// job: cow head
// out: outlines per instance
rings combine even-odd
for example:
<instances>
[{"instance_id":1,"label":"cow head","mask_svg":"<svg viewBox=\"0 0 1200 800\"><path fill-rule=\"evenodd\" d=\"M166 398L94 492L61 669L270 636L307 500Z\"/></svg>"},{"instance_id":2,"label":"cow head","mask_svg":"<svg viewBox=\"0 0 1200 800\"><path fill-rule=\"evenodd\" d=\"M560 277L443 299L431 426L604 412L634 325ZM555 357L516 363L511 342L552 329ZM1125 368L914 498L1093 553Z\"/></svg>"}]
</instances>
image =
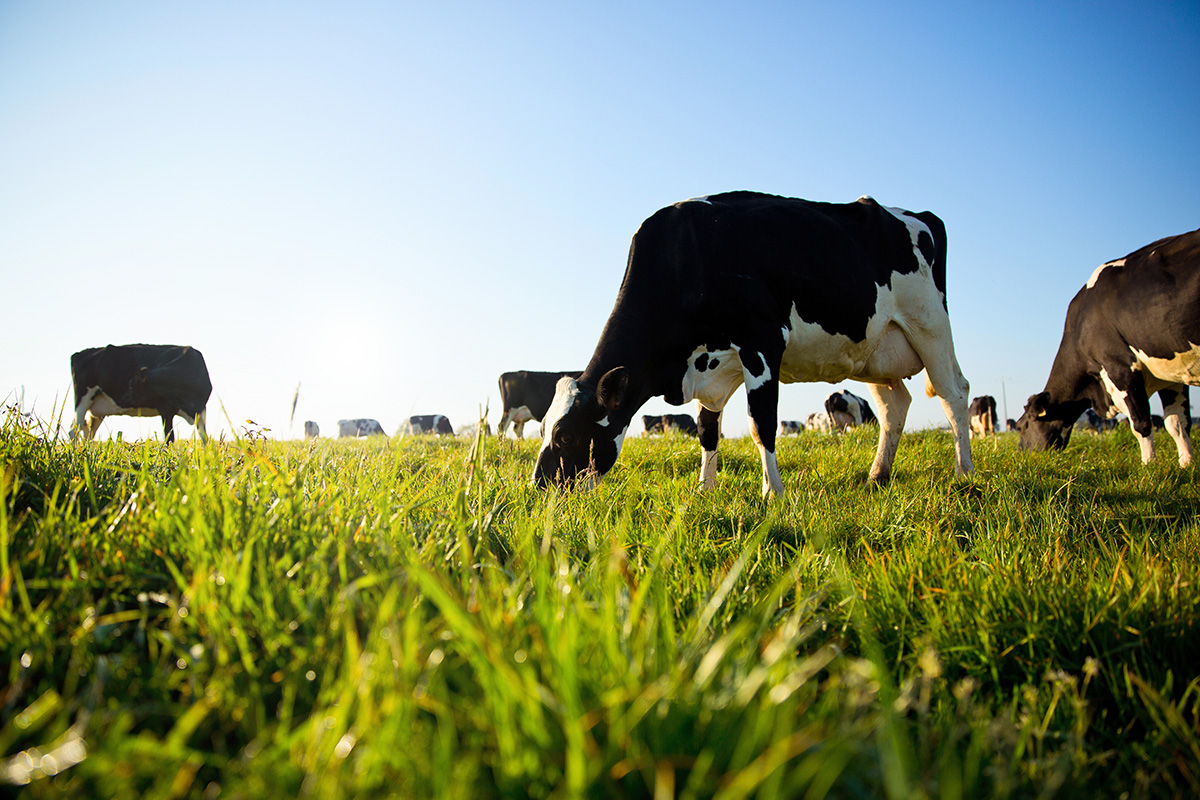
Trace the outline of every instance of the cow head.
<instances>
[{"instance_id":1,"label":"cow head","mask_svg":"<svg viewBox=\"0 0 1200 800\"><path fill-rule=\"evenodd\" d=\"M563 377L557 382L555 397L543 420L543 442L534 469L533 480L539 487L552 483L560 486L570 484L579 478L597 480L609 471L615 464L629 420L617 421L614 414L623 404L628 393L629 380L626 368L618 367L606 373L594 388L569 377Z\"/></svg>"},{"instance_id":2,"label":"cow head","mask_svg":"<svg viewBox=\"0 0 1200 800\"><path fill-rule=\"evenodd\" d=\"M1046 391L1030 397L1022 415L1017 421L1016 426L1019 436L1019 445L1021 450L1040 450L1053 449L1060 450L1066 447L1070 438L1074 423L1083 411L1091 405L1088 400L1073 400L1055 404Z\"/></svg>"}]
</instances>

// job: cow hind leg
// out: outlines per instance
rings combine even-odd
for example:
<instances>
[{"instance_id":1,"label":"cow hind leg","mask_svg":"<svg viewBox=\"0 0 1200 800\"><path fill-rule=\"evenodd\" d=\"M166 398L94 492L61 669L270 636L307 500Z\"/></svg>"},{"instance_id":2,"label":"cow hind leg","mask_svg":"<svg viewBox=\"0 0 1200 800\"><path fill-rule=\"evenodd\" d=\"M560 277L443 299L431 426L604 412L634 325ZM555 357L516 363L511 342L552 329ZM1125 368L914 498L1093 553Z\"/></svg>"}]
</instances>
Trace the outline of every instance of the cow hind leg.
<instances>
[{"instance_id":1,"label":"cow hind leg","mask_svg":"<svg viewBox=\"0 0 1200 800\"><path fill-rule=\"evenodd\" d=\"M930 396L937 395L950 424L955 443L956 459L956 474L961 476L974 472L970 448L970 432L968 406L970 387L954 354L952 337L948 317L943 323L927 328L914 326L910 329L906 329L905 334L920 357L927 376L926 394Z\"/></svg>"},{"instance_id":2,"label":"cow hind leg","mask_svg":"<svg viewBox=\"0 0 1200 800\"><path fill-rule=\"evenodd\" d=\"M700 484L703 489L714 489L717 469L717 452L720 436L721 412L701 407L698 414L697 431L702 450L701 457Z\"/></svg>"},{"instance_id":3,"label":"cow hind leg","mask_svg":"<svg viewBox=\"0 0 1200 800\"><path fill-rule=\"evenodd\" d=\"M83 430L84 434L89 441L94 440L96 434L104 418L103 416L94 415L87 412Z\"/></svg>"},{"instance_id":4,"label":"cow hind leg","mask_svg":"<svg viewBox=\"0 0 1200 800\"><path fill-rule=\"evenodd\" d=\"M1159 395L1163 405L1165 427L1175 442L1178 450L1179 466L1188 467L1192 461L1193 453L1189 433L1189 423L1190 405L1187 401L1187 387L1182 385L1160 390Z\"/></svg>"},{"instance_id":5,"label":"cow hind leg","mask_svg":"<svg viewBox=\"0 0 1200 800\"><path fill-rule=\"evenodd\" d=\"M880 432L876 455L869 474L869 482L885 485L889 481L900 438L911 402L911 395L902 381L898 380L885 385L867 384L879 412L878 416Z\"/></svg>"},{"instance_id":6,"label":"cow hind leg","mask_svg":"<svg viewBox=\"0 0 1200 800\"><path fill-rule=\"evenodd\" d=\"M169 444L175 442L175 437L173 427L173 420L174 414L163 412L161 416L163 423L165 443Z\"/></svg>"}]
</instances>

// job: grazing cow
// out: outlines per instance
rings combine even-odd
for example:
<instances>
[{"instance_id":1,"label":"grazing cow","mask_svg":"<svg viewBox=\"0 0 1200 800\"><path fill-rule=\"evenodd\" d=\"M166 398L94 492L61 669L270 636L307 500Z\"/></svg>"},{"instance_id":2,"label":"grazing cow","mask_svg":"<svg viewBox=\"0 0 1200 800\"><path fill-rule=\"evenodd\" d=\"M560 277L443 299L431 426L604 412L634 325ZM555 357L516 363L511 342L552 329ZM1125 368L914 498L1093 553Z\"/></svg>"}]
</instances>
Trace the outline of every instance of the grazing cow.
<instances>
[{"instance_id":1,"label":"grazing cow","mask_svg":"<svg viewBox=\"0 0 1200 800\"><path fill-rule=\"evenodd\" d=\"M1009 417L1006 421L1006 432L1013 432L1017 430L1017 421Z\"/></svg>"},{"instance_id":2,"label":"grazing cow","mask_svg":"<svg viewBox=\"0 0 1200 800\"><path fill-rule=\"evenodd\" d=\"M314 421L304 421L304 433L305 439L315 439L319 437L319 425Z\"/></svg>"},{"instance_id":3,"label":"grazing cow","mask_svg":"<svg viewBox=\"0 0 1200 800\"><path fill-rule=\"evenodd\" d=\"M1145 464L1154 458L1149 396L1157 392L1163 404L1166 428L1177 445L1180 466L1187 466L1193 458L1188 432L1189 404L1187 386L1200 384L1200 230L1159 240L1124 257L1099 266L1069 304L1062 338L1044 390L1030 397L1018 424L1022 449L1061 449L1068 444L1073 424L1085 408L1094 408L1109 417L1111 406L1128 416Z\"/></svg>"},{"instance_id":4,"label":"grazing cow","mask_svg":"<svg viewBox=\"0 0 1200 800\"><path fill-rule=\"evenodd\" d=\"M779 424L780 428L779 433L781 436L790 434L797 435L804 429L804 423L801 421L787 420L781 420Z\"/></svg>"},{"instance_id":5,"label":"grazing cow","mask_svg":"<svg viewBox=\"0 0 1200 800\"><path fill-rule=\"evenodd\" d=\"M195 427L202 440L206 440L205 409L212 388L204 358L200 351L188 346L131 344L84 349L71 355L71 368L75 399L75 420L71 430L74 436L82 430L89 440L93 438L103 418L112 415L139 416L158 416L162 418L165 442L174 442L173 418L178 414Z\"/></svg>"},{"instance_id":6,"label":"grazing cow","mask_svg":"<svg viewBox=\"0 0 1200 800\"><path fill-rule=\"evenodd\" d=\"M387 436L378 420L367 418L356 418L358 419L338 420L339 438L355 438L376 435Z\"/></svg>"},{"instance_id":7,"label":"grazing cow","mask_svg":"<svg viewBox=\"0 0 1200 800\"><path fill-rule=\"evenodd\" d=\"M828 412L812 412L805 418L804 427L807 430L826 433L833 432L836 428L834 421Z\"/></svg>"},{"instance_id":8,"label":"grazing cow","mask_svg":"<svg viewBox=\"0 0 1200 800\"><path fill-rule=\"evenodd\" d=\"M867 424L877 424L878 420L866 400L846 390L842 390L829 394L825 401L825 409L835 429L840 432L850 427L857 427Z\"/></svg>"},{"instance_id":9,"label":"grazing cow","mask_svg":"<svg viewBox=\"0 0 1200 800\"><path fill-rule=\"evenodd\" d=\"M553 399L557 381L564 376L578 378L581 372L555 372L516 371L503 373L499 379L500 396L502 403L502 413L498 426L498 435L503 437L511 423L516 438L522 439L524 424L530 421L541 422Z\"/></svg>"},{"instance_id":10,"label":"grazing cow","mask_svg":"<svg viewBox=\"0 0 1200 800\"><path fill-rule=\"evenodd\" d=\"M664 414L662 415L643 415L644 435L649 435L655 433L667 433L673 431L689 436L697 436L698 431L696 422L690 414Z\"/></svg>"},{"instance_id":11,"label":"grazing cow","mask_svg":"<svg viewBox=\"0 0 1200 800\"><path fill-rule=\"evenodd\" d=\"M968 384L955 359L945 297L945 229L935 214L886 208L867 196L848 204L830 204L745 192L735 192L686 201L664 208L645 221L633 238L623 284L589 364L579 379L561 378L543 424L544 438L533 473L537 484L566 484L582 473L599 478L613 467L632 415L651 397L661 396L674 405L700 400L701 483L714 486L720 414L739 384L746 384L751 434L760 452L764 495L784 491L775 460L779 382L860 380L869 384L882 418L877 454L869 474L874 482L887 481L911 398L902 380L926 369L928 393L937 392L954 429L958 474L972 471L967 415Z\"/></svg>"},{"instance_id":12,"label":"grazing cow","mask_svg":"<svg viewBox=\"0 0 1200 800\"><path fill-rule=\"evenodd\" d=\"M972 435L983 436L995 434L998 423L995 397L986 395L973 398L969 407L970 426Z\"/></svg>"},{"instance_id":13,"label":"grazing cow","mask_svg":"<svg viewBox=\"0 0 1200 800\"><path fill-rule=\"evenodd\" d=\"M411 416L402 423L399 433L401 435L424 434L453 435L454 431L447 417L439 414L431 415L417 415Z\"/></svg>"}]
</instances>

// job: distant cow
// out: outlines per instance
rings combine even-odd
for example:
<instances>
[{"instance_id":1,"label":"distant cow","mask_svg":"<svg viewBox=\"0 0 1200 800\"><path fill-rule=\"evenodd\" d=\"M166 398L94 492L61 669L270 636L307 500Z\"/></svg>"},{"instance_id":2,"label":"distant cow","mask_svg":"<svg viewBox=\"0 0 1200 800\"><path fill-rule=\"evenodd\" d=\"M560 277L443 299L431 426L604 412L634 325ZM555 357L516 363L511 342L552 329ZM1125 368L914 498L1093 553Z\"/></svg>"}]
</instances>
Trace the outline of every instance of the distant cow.
<instances>
[{"instance_id":1,"label":"distant cow","mask_svg":"<svg viewBox=\"0 0 1200 800\"><path fill-rule=\"evenodd\" d=\"M693 417L687 414L664 414L662 415L643 415L644 435L656 433L667 433L673 431L690 436L697 436L697 425Z\"/></svg>"},{"instance_id":2,"label":"distant cow","mask_svg":"<svg viewBox=\"0 0 1200 800\"><path fill-rule=\"evenodd\" d=\"M805 430L827 433L835 431L835 424L833 419L827 411L809 413L804 422L804 426Z\"/></svg>"},{"instance_id":3,"label":"distant cow","mask_svg":"<svg viewBox=\"0 0 1200 800\"><path fill-rule=\"evenodd\" d=\"M499 379L500 396L502 403L502 412L498 427L498 436L504 436L510 424L517 439L522 439L525 422L542 420L553 399L557 381L564 376L578 378L581 372L555 372L515 371L503 373Z\"/></svg>"},{"instance_id":4,"label":"distant cow","mask_svg":"<svg viewBox=\"0 0 1200 800\"><path fill-rule=\"evenodd\" d=\"M799 434L804 428L804 424L802 421L788 420L781 420L779 424L780 428L779 431L780 435Z\"/></svg>"},{"instance_id":5,"label":"distant cow","mask_svg":"<svg viewBox=\"0 0 1200 800\"><path fill-rule=\"evenodd\" d=\"M1030 397L1018 424L1022 449L1061 449L1068 444L1075 420L1089 406L1109 416L1110 406L1127 415L1140 447L1144 464L1154 457L1149 395L1158 393L1164 409L1166 428L1176 443L1181 467L1192 463L1192 448L1188 433L1189 404L1187 385L1200 385L1200 230L1159 240L1124 257L1099 266L1069 304L1062 338L1044 390Z\"/></svg>"},{"instance_id":6,"label":"distant cow","mask_svg":"<svg viewBox=\"0 0 1200 800\"><path fill-rule=\"evenodd\" d=\"M400 435L424 434L453 435L454 431L447 417L439 414L431 415L416 415L410 417L401 424Z\"/></svg>"},{"instance_id":7,"label":"distant cow","mask_svg":"<svg viewBox=\"0 0 1200 800\"><path fill-rule=\"evenodd\" d=\"M1075 422L1074 427L1076 430L1089 431L1096 433L1101 433L1109 431L1116 427L1117 421L1115 418L1106 418L1099 415L1092 408L1087 408Z\"/></svg>"},{"instance_id":8,"label":"distant cow","mask_svg":"<svg viewBox=\"0 0 1200 800\"><path fill-rule=\"evenodd\" d=\"M315 439L319 437L319 425L314 421L304 421L304 435L306 439Z\"/></svg>"},{"instance_id":9,"label":"distant cow","mask_svg":"<svg viewBox=\"0 0 1200 800\"><path fill-rule=\"evenodd\" d=\"M831 420L834 428L839 431L843 431L850 427L855 427L879 422L866 400L846 390L842 390L830 394L825 401L826 412Z\"/></svg>"},{"instance_id":10,"label":"distant cow","mask_svg":"<svg viewBox=\"0 0 1200 800\"><path fill-rule=\"evenodd\" d=\"M996 402L994 396L980 396L972 399L968 410L972 435L983 436L995 434L998 424L998 417L996 409Z\"/></svg>"},{"instance_id":11,"label":"distant cow","mask_svg":"<svg viewBox=\"0 0 1200 800\"><path fill-rule=\"evenodd\" d=\"M1017 421L1009 417L1006 421L1006 432L1013 432L1017 430Z\"/></svg>"},{"instance_id":12,"label":"distant cow","mask_svg":"<svg viewBox=\"0 0 1200 800\"><path fill-rule=\"evenodd\" d=\"M206 440L205 407L212 390L207 368L201 352L189 346L132 344L85 349L71 355L71 368L75 399L75 419L72 429L73 435L83 432L91 440L104 417L113 415L162 417L165 442L174 442L173 419L178 414L195 427L202 440Z\"/></svg>"},{"instance_id":13,"label":"distant cow","mask_svg":"<svg viewBox=\"0 0 1200 800\"><path fill-rule=\"evenodd\" d=\"M935 214L885 207L867 196L849 204L832 204L746 192L732 192L680 202L652 214L634 235L620 292L587 367L578 379L561 378L543 424L543 441L532 476L538 485L571 483L582 474L597 479L612 469L632 417L651 397L662 396L671 405L700 401L701 484L715 486L720 415L736 388L745 384L752 437L760 452L763 494L784 492L776 457L779 383L855 379L869 384L883 419L870 481L887 482L911 399L903 380L925 369L927 394L938 394L954 429L958 474L972 472L967 412L969 386L956 360L946 302L946 240L944 224Z\"/></svg>"},{"instance_id":14,"label":"distant cow","mask_svg":"<svg viewBox=\"0 0 1200 800\"><path fill-rule=\"evenodd\" d=\"M339 438L356 438L377 435L387 436L378 420L367 418L356 418L358 419L338 420Z\"/></svg>"}]
</instances>

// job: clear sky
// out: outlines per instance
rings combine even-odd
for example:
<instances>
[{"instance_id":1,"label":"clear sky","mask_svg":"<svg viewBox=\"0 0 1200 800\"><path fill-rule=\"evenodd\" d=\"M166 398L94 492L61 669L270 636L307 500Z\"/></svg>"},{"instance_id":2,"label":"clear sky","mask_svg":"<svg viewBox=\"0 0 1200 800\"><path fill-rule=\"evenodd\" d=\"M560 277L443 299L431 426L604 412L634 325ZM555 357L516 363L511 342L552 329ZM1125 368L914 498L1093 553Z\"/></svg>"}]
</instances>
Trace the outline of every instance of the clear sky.
<instances>
[{"instance_id":1,"label":"clear sky","mask_svg":"<svg viewBox=\"0 0 1200 800\"><path fill-rule=\"evenodd\" d=\"M1098 264L1200 224L1200 2L782 3L635 2L578 3L152 2L60 3L7 0L0 8L0 398L48 418L70 398L69 355L85 347L136 342L191 344L204 353L215 388L208 415L215 432L251 419L281 438L299 437L306 418L332 433L340 417L376 417L390 433L411 413L444 413L461 426L488 402L498 417L497 375L510 369L582 369L590 357L621 280L630 238L643 219L664 205L693 196L741 188L842 203L868 193L885 204L938 213L949 232L948 298L958 357L976 395L993 394L1015 418L1028 395L1042 388L1058 343L1067 303ZM784 386L779 417L794 420L820 408L827 384ZM910 429L945 423L939 405L926 400L916 379ZM161 435L157 420L109 419L100 435ZM726 408L726 433L746 432L744 393ZM646 412L674 410L654 400ZM299 383L295 424L288 416Z\"/></svg>"}]
</instances>

